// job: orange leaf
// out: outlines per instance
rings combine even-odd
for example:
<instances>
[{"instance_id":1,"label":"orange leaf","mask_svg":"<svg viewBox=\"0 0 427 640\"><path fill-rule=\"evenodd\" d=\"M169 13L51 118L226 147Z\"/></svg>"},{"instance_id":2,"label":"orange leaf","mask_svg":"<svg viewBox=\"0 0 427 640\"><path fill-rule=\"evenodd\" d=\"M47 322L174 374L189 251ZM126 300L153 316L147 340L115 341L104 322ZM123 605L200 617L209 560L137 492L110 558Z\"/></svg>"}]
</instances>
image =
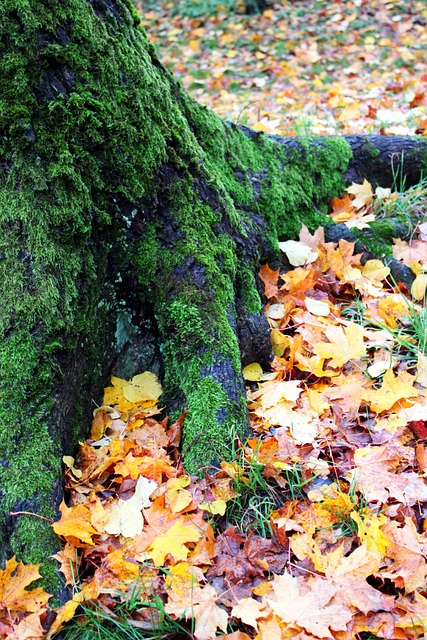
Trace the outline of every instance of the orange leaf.
<instances>
[{"instance_id":1,"label":"orange leaf","mask_svg":"<svg viewBox=\"0 0 427 640\"><path fill-rule=\"evenodd\" d=\"M56 534L65 537L77 538L77 539L90 545L95 544L92 540L92 535L98 532L92 527L90 519L90 510L81 504L68 508L63 501L60 506L60 510L62 514L61 519L57 522L53 523L53 528Z\"/></svg>"},{"instance_id":2,"label":"orange leaf","mask_svg":"<svg viewBox=\"0 0 427 640\"><path fill-rule=\"evenodd\" d=\"M44 607L51 596L41 587L29 591L25 588L34 581L39 579L41 576L38 569L40 565L18 563L14 556L6 562L6 566L4 570L0 570L0 607L8 610L20 612L39 612L42 607Z\"/></svg>"},{"instance_id":3,"label":"orange leaf","mask_svg":"<svg viewBox=\"0 0 427 640\"><path fill-rule=\"evenodd\" d=\"M355 216L356 212L354 207L350 196L346 194L341 198L334 198L329 204L332 209L330 216L334 221L338 223L346 221Z\"/></svg>"},{"instance_id":4,"label":"orange leaf","mask_svg":"<svg viewBox=\"0 0 427 640\"><path fill-rule=\"evenodd\" d=\"M278 298L278 280L280 269L274 270L270 269L269 264L264 264L266 265L261 265L259 273L260 278L264 284L264 294L268 300L269 299L274 297Z\"/></svg>"}]
</instances>

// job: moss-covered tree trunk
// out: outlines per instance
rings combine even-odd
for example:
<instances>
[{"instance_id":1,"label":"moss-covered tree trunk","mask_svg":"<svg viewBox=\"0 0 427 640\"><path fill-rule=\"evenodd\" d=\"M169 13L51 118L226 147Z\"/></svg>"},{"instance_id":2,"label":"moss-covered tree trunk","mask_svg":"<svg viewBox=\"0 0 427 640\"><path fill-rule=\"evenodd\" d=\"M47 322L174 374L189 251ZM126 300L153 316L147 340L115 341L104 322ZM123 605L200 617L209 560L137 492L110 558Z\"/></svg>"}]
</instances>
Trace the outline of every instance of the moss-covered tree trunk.
<instances>
[{"instance_id":1,"label":"moss-covered tree trunk","mask_svg":"<svg viewBox=\"0 0 427 640\"><path fill-rule=\"evenodd\" d=\"M2 301L0 315L0 562L14 553L26 561L41 562L57 548L48 521L22 512L54 518L61 496L61 456L69 453L86 430L93 401L100 401L103 382L131 344L140 369L153 354L153 333L160 344L166 398L172 411L188 407L183 446L188 470L196 471L227 456L233 433L244 435L247 423L246 407L240 357L268 360L269 352L255 276L260 261L278 256L278 237L295 237L303 219L310 228L326 223L325 203L342 192L346 175L361 175L378 161L389 172L390 155L377 152L381 142L358 139L286 140L271 138L229 125L191 99L160 62L138 23L131 0L3 0L0 4L0 52L3 66L0 81L0 246ZM409 140L405 161L415 180L423 165L426 143ZM352 146L358 151L352 161Z\"/></svg>"}]
</instances>

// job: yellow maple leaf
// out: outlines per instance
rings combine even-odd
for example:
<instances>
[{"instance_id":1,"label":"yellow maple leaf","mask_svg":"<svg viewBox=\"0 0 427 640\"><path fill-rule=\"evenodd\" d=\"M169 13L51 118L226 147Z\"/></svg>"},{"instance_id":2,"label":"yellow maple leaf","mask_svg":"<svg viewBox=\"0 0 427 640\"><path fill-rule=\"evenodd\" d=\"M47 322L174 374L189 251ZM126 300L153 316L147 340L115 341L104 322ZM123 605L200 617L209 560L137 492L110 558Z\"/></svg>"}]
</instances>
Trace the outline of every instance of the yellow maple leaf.
<instances>
[{"instance_id":1,"label":"yellow maple leaf","mask_svg":"<svg viewBox=\"0 0 427 640\"><path fill-rule=\"evenodd\" d=\"M231 612L231 616L239 619L244 623L258 630L258 618L265 618L269 613L268 609L265 603L261 603L253 598L251 597L245 597L240 599L236 605L233 608Z\"/></svg>"},{"instance_id":2,"label":"yellow maple leaf","mask_svg":"<svg viewBox=\"0 0 427 640\"><path fill-rule=\"evenodd\" d=\"M38 612L44 607L51 596L41 587L28 591L26 587L41 577L38 569L40 565L18 563L14 556L7 561L4 570L0 570L0 609L17 612L29 612L33 613Z\"/></svg>"},{"instance_id":3,"label":"yellow maple leaf","mask_svg":"<svg viewBox=\"0 0 427 640\"><path fill-rule=\"evenodd\" d=\"M147 371L133 377L131 382L128 382L123 385L123 394L126 399L133 403L135 403L152 400L153 401L157 401L162 393L162 388L156 374Z\"/></svg>"},{"instance_id":4,"label":"yellow maple leaf","mask_svg":"<svg viewBox=\"0 0 427 640\"><path fill-rule=\"evenodd\" d=\"M355 196L352 202L353 207L357 210L367 205L372 203L373 197L373 193L371 185L365 178L363 184L352 183L346 190L349 193Z\"/></svg>"},{"instance_id":5,"label":"yellow maple leaf","mask_svg":"<svg viewBox=\"0 0 427 640\"><path fill-rule=\"evenodd\" d=\"M119 411L123 412L134 407L134 405L147 407L147 408L155 406L162 392L162 388L156 374L149 372L145 372L135 376L129 381L113 376L111 378L112 387L108 387L104 389L104 405L113 406L118 405Z\"/></svg>"},{"instance_id":6,"label":"yellow maple leaf","mask_svg":"<svg viewBox=\"0 0 427 640\"><path fill-rule=\"evenodd\" d=\"M178 513L188 506L192 501L192 494L184 488L190 484L190 478L188 475L184 475L177 478L171 478L167 481L166 498L166 503L173 513Z\"/></svg>"},{"instance_id":7,"label":"yellow maple leaf","mask_svg":"<svg viewBox=\"0 0 427 640\"><path fill-rule=\"evenodd\" d=\"M195 542L202 536L202 532L195 526L191 524L185 524L184 520L179 520L164 534L157 536L149 548L148 552L156 566L162 566L167 555L170 554L176 561L180 561L186 560L189 550L185 545L186 543Z\"/></svg>"},{"instance_id":8,"label":"yellow maple leaf","mask_svg":"<svg viewBox=\"0 0 427 640\"><path fill-rule=\"evenodd\" d=\"M404 303L401 295L397 294L393 295L389 294L378 301L378 313L381 319L383 319L389 328L394 329L398 326L397 320L405 317L408 313L408 307Z\"/></svg>"},{"instance_id":9,"label":"yellow maple leaf","mask_svg":"<svg viewBox=\"0 0 427 640\"><path fill-rule=\"evenodd\" d=\"M351 513L351 517L358 527L358 536L362 544L364 544L369 552L376 553L382 556L384 556L388 546L390 545L390 541L380 529L387 521L386 515L380 514L376 514L368 508L364 513L362 518L361 514L354 511Z\"/></svg>"},{"instance_id":10,"label":"yellow maple leaf","mask_svg":"<svg viewBox=\"0 0 427 640\"><path fill-rule=\"evenodd\" d=\"M72 599L68 600L64 605L55 610L56 617L46 636L46 640L48 640L63 627L65 623L72 619L77 609L84 600L84 596L83 592L78 592L73 595Z\"/></svg>"},{"instance_id":11,"label":"yellow maple leaf","mask_svg":"<svg viewBox=\"0 0 427 640\"><path fill-rule=\"evenodd\" d=\"M324 359L330 359L329 366L335 368L341 367L350 360L366 354L366 348L363 341L364 331L363 327L354 323L350 322L348 326L343 328L340 326L333 325L326 328L325 335L328 339L330 343L321 342L314 345L313 352Z\"/></svg>"},{"instance_id":12,"label":"yellow maple leaf","mask_svg":"<svg viewBox=\"0 0 427 640\"><path fill-rule=\"evenodd\" d=\"M362 399L368 404L372 411L379 413L388 410L397 402L403 399L414 398L419 395L419 390L413 387L416 377L405 371L399 371L396 377L391 368L384 373L383 382L379 389L363 389L362 394Z\"/></svg>"}]
</instances>

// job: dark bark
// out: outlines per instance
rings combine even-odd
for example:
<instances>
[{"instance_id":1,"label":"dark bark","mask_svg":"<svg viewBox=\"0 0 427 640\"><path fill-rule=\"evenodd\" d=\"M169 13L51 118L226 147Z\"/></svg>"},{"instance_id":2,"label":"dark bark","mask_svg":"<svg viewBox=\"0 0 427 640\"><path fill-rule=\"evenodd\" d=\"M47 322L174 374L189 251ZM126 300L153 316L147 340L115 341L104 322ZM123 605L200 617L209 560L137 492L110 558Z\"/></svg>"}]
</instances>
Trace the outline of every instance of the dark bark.
<instances>
[{"instance_id":1,"label":"dark bark","mask_svg":"<svg viewBox=\"0 0 427 640\"><path fill-rule=\"evenodd\" d=\"M253 14L260 13L267 9L272 3L267 0L244 0L245 8L247 14Z\"/></svg>"},{"instance_id":2,"label":"dark bark","mask_svg":"<svg viewBox=\"0 0 427 640\"><path fill-rule=\"evenodd\" d=\"M278 258L278 238L296 237L303 220L311 229L327 222L327 203L342 192L346 181L367 177L387 186L396 170L408 175L408 185L419 178L427 141L376 137L340 139L283 139L228 125L190 99L159 61L137 22L130 0L9 0L0 5L0 51L4 62L0 88L0 224L0 263L2 290L0 365L0 562L13 553L30 562L44 561L43 574L53 576L46 558L59 546L45 520L28 516L11 516L9 512L26 511L54 518L61 495L61 455L70 453L88 423L92 400L99 402L108 370L129 377L145 366L161 372L169 408L178 411L188 407L183 446L190 471L197 471L228 456L234 429L244 439L248 420L240 363L257 360L267 367L270 354L256 275L260 262ZM405 149L405 157L396 165L399 148Z\"/></svg>"}]
</instances>

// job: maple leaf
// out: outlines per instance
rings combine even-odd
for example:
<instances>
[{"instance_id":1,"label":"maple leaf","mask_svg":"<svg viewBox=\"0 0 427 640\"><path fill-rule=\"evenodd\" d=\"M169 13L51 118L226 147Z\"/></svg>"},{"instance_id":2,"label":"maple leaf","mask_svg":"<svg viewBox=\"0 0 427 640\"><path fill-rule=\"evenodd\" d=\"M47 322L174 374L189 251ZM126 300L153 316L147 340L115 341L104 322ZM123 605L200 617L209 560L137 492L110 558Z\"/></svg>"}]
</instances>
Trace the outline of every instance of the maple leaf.
<instances>
[{"instance_id":1,"label":"maple leaf","mask_svg":"<svg viewBox=\"0 0 427 640\"><path fill-rule=\"evenodd\" d=\"M6 561L6 565L4 570L0 570L0 609L4 609L17 612L29 612L33 613L38 612L44 607L51 596L41 587L31 590L26 590L26 587L41 577L38 569L40 565L18 563L14 556Z\"/></svg>"},{"instance_id":2,"label":"maple leaf","mask_svg":"<svg viewBox=\"0 0 427 640\"><path fill-rule=\"evenodd\" d=\"M203 533L201 530L192 524L185 523L185 521L179 520L165 533L156 537L148 549L149 554L156 566L162 566L168 554L172 556L175 561L186 560L189 550L185 545L191 542L195 542L200 539Z\"/></svg>"},{"instance_id":3,"label":"maple leaf","mask_svg":"<svg viewBox=\"0 0 427 640\"><path fill-rule=\"evenodd\" d=\"M97 408L94 412L94 418L92 422L91 431L91 438L93 441L97 441L102 438L106 429L110 427L112 423L111 413L101 409L102 408Z\"/></svg>"},{"instance_id":4,"label":"maple leaf","mask_svg":"<svg viewBox=\"0 0 427 640\"><path fill-rule=\"evenodd\" d=\"M65 577L65 585L73 585L75 581L75 577L77 574L77 551L75 547L71 544L67 542L63 548L56 554L51 557L55 559L60 563L60 570Z\"/></svg>"},{"instance_id":5,"label":"maple leaf","mask_svg":"<svg viewBox=\"0 0 427 640\"><path fill-rule=\"evenodd\" d=\"M427 547L427 534L419 534L412 520L407 517L403 526L394 521L387 520L383 527L384 532L391 542L387 550L387 557L393 560L392 564L388 565L386 569L382 569L380 573L381 577L393 580L398 588L404 588L407 593L424 588L427 574L427 565L426 561Z\"/></svg>"},{"instance_id":6,"label":"maple leaf","mask_svg":"<svg viewBox=\"0 0 427 640\"><path fill-rule=\"evenodd\" d=\"M377 413L381 413L392 408L394 404L403 399L407 399L414 398L419 395L419 390L413 386L416 378L406 371L399 371L396 377L391 368L384 373L383 382L379 389L363 389L362 394L362 399L368 404L371 409Z\"/></svg>"},{"instance_id":7,"label":"maple leaf","mask_svg":"<svg viewBox=\"0 0 427 640\"><path fill-rule=\"evenodd\" d=\"M92 535L99 533L91 526L91 517L90 510L82 504L70 507L66 506L64 500L59 507L62 515L60 520L52 525L56 534L67 538L76 539L90 545L95 545L92 539Z\"/></svg>"},{"instance_id":8,"label":"maple leaf","mask_svg":"<svg viewBox=\"0 0 427 640\"><path fill-rule=\"evenodd\" d=\"M232 586L234 595L243 597L251 594L250 588L254 585L254 580L264 576L265 571L277 571L284 566L287 556L285 547L271 539L267 539L250 534L247 540L232 526L224 532L215 542L215 563L208 569L207 578L224 575L225 584Z\"/></svg>"},{"instance_id":9,"label":"maple leaf","mask_svg":"<svg viewBox=\"0 0 427 640\"><path fill-rule=\"evenodd\" d=\"M396 607L399 612L398 620L396 620L396 631L403 630L403 638L424 638L425 634L425 629L427 617L427 598L416 592L407 597L403 596L397 598ZM407 615L402 615L403 611Z\"/></svg>"},{"instance_id":10,"label":"maple leaf","mask_svg":"<svg viewBox=\"0 0 427 640\"><path fill-rule=\"evenodd\" d=\"M384 556L391 541L386 537L384 533L380 528L387 522L387 518L382 514L376 514L369 510L365 510L362 517L360 513L355 512L351 513L351 517L358 527L358 536L361 542L366 546L367 550L373 553L377 553L381 556Z\"/></svg>"},{"instance_id":11,"label":"maple leaf","mask_svg":"<svg viewBox=\"0 0 427 640\"><path fill-rule=\"evenodd\" d=\"M383 594L368 583L366 579L376 573L382 563L381 556L377 553L369 552L365 545L361 545L348 556L342 557L336 565L327 564L326 575L332 582L337 590L336 599L350 606L358 609L366 614L373 611L393 611L395 607L395 600L394 596Z\"/></svg>"},{"instance_id":12,"label":"maple leaf","mask_svg":"<svg viewBox=\"0 0 427 640\"><path fill-rule=\"evenodd\" d=\"M407 242L400 239L394 239L393 252L393 257L404 262L406 264L413 262L418 263L416 262L427 263L427 242L420 240L413 240L410 245Z\"/></svg>"},{"instance_id":13,"label":"maple leaf","mask_svg":"<svg viewBox=\"0 0 427 640\"><path fill-rule=\"evenodd\" d=\"M291 628L297 625L318 638L328 638L332 635L332 631L344 631L352 616L350 609L342 604L333 600L337 590L330 581L317 577L308 584L286 572L281 575L275 575L271 583L272 592L262 600L267 603L278 617Z\"/></svg>"},{"instance_id":14,"label":"maple leaf","mask_svg":"<svg viewBox=\"0 0 427 640\"><path fill-rule=\"evenodd\" d=\"M422 479L415 472L402 472L398 474L391 472L405 459L405 455L413 456L413 452L410 448L408 452L402 447L392 447L388 445L373 447L366 447L357 449L354 454L355 469L349 475L355 477L357 487L363 494L367 502L376 501L384 503L391 497L408 505L412 505L417 502L427 502L427 487Z\"/></svg>"},{"instance_id":15,"label":"maple leaf","mask_svg":"<svg viewBox=\"0 0 427 640\"><path fill-rule=\"evenodd\" d=\"M46 636L46 640L50 640L50 638L60 630L61 630L65 623L72 619L77 609L84 600L84 593L80 591L73 594L73 597L60 607L55 610L55 612L57 615Z\"/></svg>"},{"instance_id":16,"label":"maple leaf","mask_svg":"<svg viewBox=\"0 0 427 640\"><path fill-rule=\"evenodd\" d=\"M226 611L217 605L218 595L215 590L210 584L203 587L196 587L191 591L181 600L175 597L169 600L165 607L166 612L177 617L183 615L187 618L194 618L195 622L194 635L197 640L213 640L216 636L217 627L226 633L228 622L228 615Z\"/></svg>"},{"instance_id":17,"label":"maple leaf","mask_svg":"<svg viewBox=\"0 0 427 640\"><path fill-rule=\"evenodd\" d=\"M138 405L153 407L157 402L162 392L161 386L156 375L150 372L145 372L135 376L130 382L111 375L112 387L107 387L104 391L104 405L114 406L117 405L120 411L124 411Z\"/></svg>"},{"instance_id":18,"label":"maple leaf","mask_svg":"<svg viewBox=\"0 0 427 640\"><path fill-rule=\"evenodd\" d=\"M336 223L340 223L348 220L354 216L356 212L354 207L353 202L349 195L344 195L343 198L335 198L328 204L332 209L330 216Z\"/></svg>"},{"instance_id":19,"label":"maple leaf","mask_svg":"<svg viewBox=\"0 0 427 640\"><path fill-rule=\"evenodd\" d=\"M7 636L6 640L33 640L36 638L45 638L45 632L41 624L40 615L46 610L42 609L35 613L30 614L24 618L16 625L14 625L13 631L14 632Z\"/></svg>"},{"instance_id":20,"label":"maple leaf","mask_svg":"<svg viewBox=\"0 0 427 640\"><path fill-rule=\"evenodd\" d=\"M366 348L363 341L364 333L363 327L352 322L350 322L344 329L340 326L333 325L326 328L325 335L328 339L330 343L318 343L313 346L313 352L324 359L330 359L329 364L332 368L337 368L342 366L350 360L366 354Z\"/></svg>"},{"instance_id":21,"label":"maple leaf","mask_svg":"<svg viewBox=\"0 0 427 640\"><path fill-rule=\"evenodd\" d=\"M268 610L266 611L267 607L265 603L261 603L253 598L247 597L239 600L238 604L235 605L231 611L231 616L239 619L244 623L258 630L258 619L268 616Z\"/></svg>"},{"instance_id":22,"label":"maple leaf","mask_svg":"<svg viewBox=\"0 0 427 640\"><path fill-rule=\"evenodd\" d=\"M356 372L346 376L342 374L333 379L333 385L323 390L322 394L331 402L339 406L342 411L348 415L351 420L357 417L362 398L362 390L363 386L366 382L366 378L360 373Z\"/></svg>"},{"instance_id":23,"label":"maple leaf","mask_svg":"<svg viewBox=\"0 0 427 640\"><path fill-rule=\"evenodd\" d=\"M373 197L373 193L371 185L365 178L362 185L353 183L346 189L347 192L355 196L352 202L354 208L358 210L367 205L372 203Z\"/></svg>"},{"instance_id":24,"label":"maple leaf","mask_svg":"<svg viewBox=\"0 0 427 640\"><path fill-rule=\"evenodd\" d=\"M198 567L193 566L186 562L179 562L175 565L171 566L166 577L165 586L168 591L171 590L174 592L174 599L181 602L184 598L188 598L190 593L194 590L197 585L197 588L204 579L202 570Z\"/></svg>"},{"instance_id":25,"label":"maple leaf","mask_svg":"<svg viewBox=\"0 0 427 640\"><path fill-rule=\"evenodd\" d=\"M168 505L173 513L178 513L187 507L192 501L192 494L184 488L190 484L190 477L187 475L183 475L178 478L172 478L167 481L166 500Z\"/></svg>"}]
</instances>

